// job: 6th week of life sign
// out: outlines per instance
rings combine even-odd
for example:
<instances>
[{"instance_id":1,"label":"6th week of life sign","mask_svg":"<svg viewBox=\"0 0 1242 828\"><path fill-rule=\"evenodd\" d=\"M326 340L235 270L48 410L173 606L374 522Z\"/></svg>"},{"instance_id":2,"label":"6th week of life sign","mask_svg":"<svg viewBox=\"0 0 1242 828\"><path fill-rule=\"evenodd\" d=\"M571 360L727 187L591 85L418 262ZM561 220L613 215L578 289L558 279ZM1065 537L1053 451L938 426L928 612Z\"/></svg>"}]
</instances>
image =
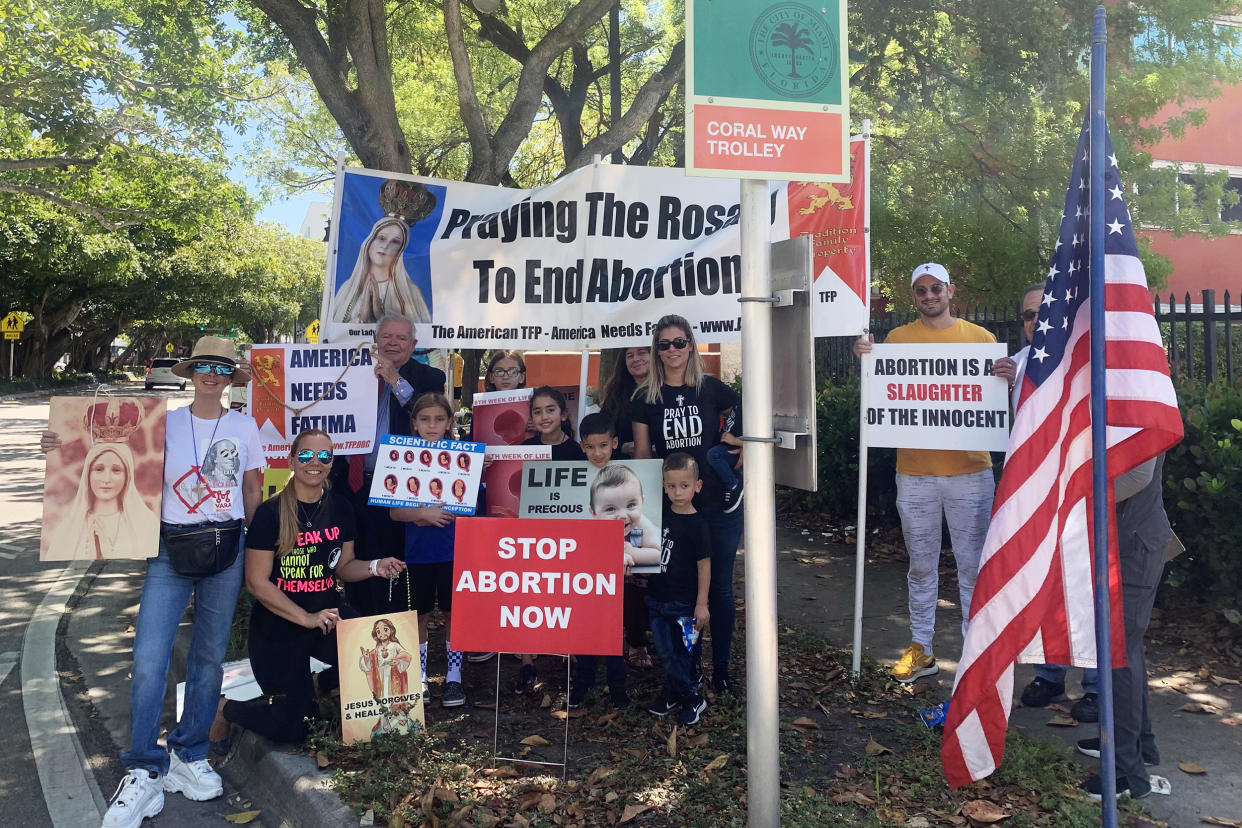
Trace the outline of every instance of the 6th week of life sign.
<instances>
[{"instance_id":1,"label":"6th week of life sign","mask_svg":"<svg viewBox=\"0 0 1242 828\"><path fill-rule=\"evenodd\" d=\"M1007 382L993 374L992 367L996 360L1007 355L1005 344L877 344L862 360L864 390L863 437L868 447L914 448L925 449L1007 451L1010 420Z\"/></svg>"}]
</instances>

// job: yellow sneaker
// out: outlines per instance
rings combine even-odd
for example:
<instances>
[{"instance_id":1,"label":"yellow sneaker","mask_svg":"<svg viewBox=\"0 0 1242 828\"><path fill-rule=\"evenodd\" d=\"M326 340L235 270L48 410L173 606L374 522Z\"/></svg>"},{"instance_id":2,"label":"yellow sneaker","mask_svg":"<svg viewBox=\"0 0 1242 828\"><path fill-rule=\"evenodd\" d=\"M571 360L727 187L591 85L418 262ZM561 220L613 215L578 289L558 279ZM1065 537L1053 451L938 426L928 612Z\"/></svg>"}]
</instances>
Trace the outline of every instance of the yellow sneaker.
<instances>
[{"instance_id":1,"label":"yellow sneaker","mask_svg":"<svg viewBox=\"0 0 1242 828\"><path fill-rule=\"evenodd\" d=\"M892 678L903 683L910 683L921 677L938 673L938 667L933 655L926 652L921 644L912 643L903 653L898 663L891 671Z\"/></svg>"}]
</instances>

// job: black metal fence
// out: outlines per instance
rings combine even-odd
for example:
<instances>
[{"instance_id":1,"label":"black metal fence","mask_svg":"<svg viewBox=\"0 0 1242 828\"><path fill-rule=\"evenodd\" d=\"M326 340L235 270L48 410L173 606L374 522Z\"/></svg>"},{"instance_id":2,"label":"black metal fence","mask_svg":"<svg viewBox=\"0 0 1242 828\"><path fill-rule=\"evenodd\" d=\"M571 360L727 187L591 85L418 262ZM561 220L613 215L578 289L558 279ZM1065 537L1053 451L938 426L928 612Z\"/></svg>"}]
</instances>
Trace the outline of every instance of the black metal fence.
<instances>
[{"instance_id":1,"label":"black metal fence","mask_svg":"<svg viewBox=\"0 0 1242 828\"><path fill-rule=\"evenodd\" d=\"M1183 303L1179 306L1175 295L1170 294L1167 303L1157 297L1154 307L1156 318L1161 325L1172 372L1191 378L1201 379L1211 382L1223 376L1230 385L1242 378L1242 305L1232 305L1229 291L1224 292L1222 301L1218 303L1214 290L1202 290L1202 303L1193 306L1189 292L1185 294Z\"/></svg>"},{"instance_id":2,"label":"black metal fence","mask_svg":"<svg viewBox=\"0 0 1242 828\"><path fill-rule=\"evenodd\" d=\"M1218 304L1214 290L1202 290L1202 304L1192 305L1189 292L1180 305L1172 294L1166 301L1154 300L1154 313L1160 325L1172 373L1211 382L1223 377L1231 384L1242 380L1242 306L1231 304L1231 294L1226 291ZM991 331L1013 353L1023 345L1019 308L1016 304L1011 308L980 308L958 313L961 317ZM857 373L857 361L851 350L853 337L830 337L817 340L817 366L821 376L838 382ZM877 341L882 341L891 330L914 319L915 313L885 312L871 316L871 330Z\"/></svg>"}]
</instances>

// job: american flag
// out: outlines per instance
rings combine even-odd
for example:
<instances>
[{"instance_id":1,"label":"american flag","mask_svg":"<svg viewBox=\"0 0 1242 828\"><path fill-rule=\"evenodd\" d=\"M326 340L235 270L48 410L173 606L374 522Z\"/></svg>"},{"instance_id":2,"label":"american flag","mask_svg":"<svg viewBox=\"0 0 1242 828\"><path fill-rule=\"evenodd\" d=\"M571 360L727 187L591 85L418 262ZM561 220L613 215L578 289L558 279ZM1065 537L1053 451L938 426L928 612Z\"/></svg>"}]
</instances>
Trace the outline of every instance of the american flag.
<instances>
[{"instance_id":1,"label":"american flag","mask_svg":"<svg viewBox=\"0 0 1242 828\"><path fill-rule=\"evenodd\" d=\"M956 787L990 775L1001 762L1012 697L1015 661L1096 666L1093 596L1090 377L1090 192L1088 124L1083 124L1059 232L1027 361L1003 473L998 487L971 608L968 630L945 725L941 758L947 782ZM1114 514L1112 480L1177 443L1182 437L1182 423L1137 247L1112 145L1106 133L1105 198L1106 404L1109 515ZM1110 598L1114 665L1124 660L1116 538L1110 521Z\"/></svg>"}]
</instances>

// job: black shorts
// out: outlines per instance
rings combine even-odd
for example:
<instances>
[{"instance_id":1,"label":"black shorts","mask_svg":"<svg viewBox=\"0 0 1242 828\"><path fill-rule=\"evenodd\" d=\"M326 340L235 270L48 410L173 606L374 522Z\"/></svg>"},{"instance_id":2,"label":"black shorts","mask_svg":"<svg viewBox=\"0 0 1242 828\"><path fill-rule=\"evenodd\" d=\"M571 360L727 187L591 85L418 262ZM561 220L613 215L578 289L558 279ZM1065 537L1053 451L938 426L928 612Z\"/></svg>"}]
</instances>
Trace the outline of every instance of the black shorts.
<instances>
[{"instance_id":1,"label":"black shorts","mask_svg":"<svg viewBox=\"0 0 1242 828\"><path fill-rule=\"evenodd\" d=\"M453 565L452 560L438 563L410 564L407 569L411 580L412 596L415 610L421 614L429 613L438 606L441 611L450 612L452 607L453 577Z\"/></svg>"}]
</instances>

